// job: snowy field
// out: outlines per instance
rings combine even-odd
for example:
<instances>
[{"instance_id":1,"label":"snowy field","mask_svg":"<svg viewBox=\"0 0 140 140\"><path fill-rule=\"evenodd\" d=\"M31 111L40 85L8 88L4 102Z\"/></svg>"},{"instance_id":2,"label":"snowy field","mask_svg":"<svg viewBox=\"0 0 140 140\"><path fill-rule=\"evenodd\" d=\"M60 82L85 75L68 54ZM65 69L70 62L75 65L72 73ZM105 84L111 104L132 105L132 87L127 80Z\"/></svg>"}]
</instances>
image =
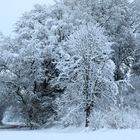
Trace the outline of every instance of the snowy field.
<instances>
[{"instance_id":1,"label":"snowy field","mask_svg":"<svg viewBox=\"0 0 140 140\"><path fill-rule=\"evenodd\" d=\"M140 140L140 130L102 130L91 132L84 132L83 130L79 131L71 132L61 131L49 130L31 131L10 131L2 130L4 131L0 131L0 140Z\"/></svg>"}]
</instances>

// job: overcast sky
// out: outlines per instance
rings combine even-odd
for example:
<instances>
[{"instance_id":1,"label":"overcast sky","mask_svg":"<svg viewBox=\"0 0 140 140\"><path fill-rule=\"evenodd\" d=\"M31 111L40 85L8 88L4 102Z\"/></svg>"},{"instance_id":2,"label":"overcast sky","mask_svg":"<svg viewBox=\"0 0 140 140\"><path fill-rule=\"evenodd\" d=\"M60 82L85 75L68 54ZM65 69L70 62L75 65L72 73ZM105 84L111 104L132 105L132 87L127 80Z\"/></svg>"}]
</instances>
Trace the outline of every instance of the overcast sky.
<instances>
[{"instance_id":1,"label":"overcast sky","mask_svg":"<svg viewBox=\"0 0 140 140\"><path fill-rule=\"evenodd\" d=\"M0 3L0 32L1 32L7 35L11 34L11 33L13 29L14 24L22 14L23 13L26 11L28 11L32 9L33 7L33 5L38 4L36 3L50 5L54 3L54 1L52 0L1 0ZM132 1L134 0L129 0Z\"/></svg>"},{"instance_id":2,"label":"overcast sky","mask_svg":"<svg viewBox=\"0 0 140 140\"><path fill-rule=\"evenodd\" d=\"M32 9L33 7L33 5L38 4L36 3L49 5L53 4L53 0L1 0L0 3L0 32L1 32L7 35L11 33L13 29L14 24L22 14L23 13L26 11L28 11Z\"/></svg>"}]
</instances>

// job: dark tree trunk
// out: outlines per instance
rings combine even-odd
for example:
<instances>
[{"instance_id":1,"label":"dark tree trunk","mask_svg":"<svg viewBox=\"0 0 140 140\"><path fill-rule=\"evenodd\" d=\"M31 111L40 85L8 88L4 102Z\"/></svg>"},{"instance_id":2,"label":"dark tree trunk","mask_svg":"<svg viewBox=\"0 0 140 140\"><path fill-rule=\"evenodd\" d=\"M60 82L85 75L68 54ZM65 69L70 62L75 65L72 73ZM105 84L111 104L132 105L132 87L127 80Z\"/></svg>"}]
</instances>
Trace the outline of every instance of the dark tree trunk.
<instances>
[{"instance_id":1,"label":"dark tree trunk","mask_svg":"<svg viewBox=\"0 0 140 140\"><path fill-rule=\"evenodd\" d=\"M37 88L37 83L38 82L34 81L34 87L33 92L35 95Z\"/></svg>"},{"instance_id":2,"label":"dark tree trunk","mask_svg":"<svg viewBox=\"0 0 140 140\"><path fill-rule=\"evenodd\" d=\"M85 127L89 127L90 123L90 118L92 106L91 108L91 99L89 91L89 65L88 67L85 71L84 84L84 89L83 93L86 99L85 106L85 120L86 118L85 123Z\"/></svg>"},{"instance_id":3,"label":"dark tree trunk","mask_svg":"<svg viewBox=\"0 0 140 140\"><path fill-rule=\"evenodd\" d=\"M118 81L123 79L122 76L120 68L116 68L114 73L114 77L115 81Z\"/></svg>"},{"instance_id":4,"label":"dark tree trunk","mask_svg":"<svg viewBox=\"0 0 140 140\"><path fill-rule=\"evenodd\" d=\"M85 112L86 114L86 118L85 127L89 127L90 121L90 117L91 111L90 107L91 108L89 104L87 102Z\"/></svg>"}]
</instances>

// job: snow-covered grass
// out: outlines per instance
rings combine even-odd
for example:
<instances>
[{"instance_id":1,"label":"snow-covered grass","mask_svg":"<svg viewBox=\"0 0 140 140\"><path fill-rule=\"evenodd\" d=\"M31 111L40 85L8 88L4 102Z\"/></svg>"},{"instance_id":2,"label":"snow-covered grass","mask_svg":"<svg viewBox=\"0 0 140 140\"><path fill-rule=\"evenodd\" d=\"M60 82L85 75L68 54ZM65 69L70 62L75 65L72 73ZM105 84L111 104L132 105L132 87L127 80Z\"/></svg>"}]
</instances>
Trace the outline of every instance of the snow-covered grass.
<instances>
[{"instance_id":1,"label":"snow-covered grass","mask_svg":"<svg viewBox=\"0 0 140 140\"><path fill-rule=\"evenodd\" d=\"M6 130L0 131L0 140L133 140L140 140L140 130L105 130L101 130L90 132L85 132L85 130L79 130L79 129L75 131L69 130L56 130L50 129L52 130L48 130L30 131L8 131Z\"/></svg>"}]
</instances>

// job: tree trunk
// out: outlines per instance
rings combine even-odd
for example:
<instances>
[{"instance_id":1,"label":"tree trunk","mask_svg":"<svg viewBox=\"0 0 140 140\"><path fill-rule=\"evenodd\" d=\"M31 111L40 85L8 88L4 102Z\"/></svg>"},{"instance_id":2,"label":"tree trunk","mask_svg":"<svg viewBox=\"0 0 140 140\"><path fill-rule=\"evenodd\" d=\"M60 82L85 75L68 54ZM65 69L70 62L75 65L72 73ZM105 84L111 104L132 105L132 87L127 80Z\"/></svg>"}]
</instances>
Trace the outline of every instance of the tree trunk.
<instances>
[{"instance_id":1,"label":"tree trunk","mask_svg":"<svg viewBox=\"0 0 140 140\"><path fill-rule=\"evenodd\" d=\"M85 127L89 127L90 121L91 108L88 102L86 105L85 113L86 111L86 118Z\"/></svg>"},{"instance_id":2,"label":"tree trunk","mask_svg":"<svg viewBox=\"0 0 140 140\"><path fill-rule=\"evenodd\" d=\"M86 119L85 123L85 127L89 127L90 121L91 107L91 103L90 105L91 101L90 103L91 99L90 100L89 86L89 66L88 69L85 70L84 85L84 89L83 93L86 99L85 106L85 119Z\"/></svg>"},{"instance_id":3,"label":"tree trunk","mask_svg":"<svg viewBox=\"0 0 140 140\"><path fill-rule=\"evenodd\" d=\"M0 125L4 124L2 122L4 115L6 107L5 106L1 106L0 109Z\"/></svg>"}]
</instances>

